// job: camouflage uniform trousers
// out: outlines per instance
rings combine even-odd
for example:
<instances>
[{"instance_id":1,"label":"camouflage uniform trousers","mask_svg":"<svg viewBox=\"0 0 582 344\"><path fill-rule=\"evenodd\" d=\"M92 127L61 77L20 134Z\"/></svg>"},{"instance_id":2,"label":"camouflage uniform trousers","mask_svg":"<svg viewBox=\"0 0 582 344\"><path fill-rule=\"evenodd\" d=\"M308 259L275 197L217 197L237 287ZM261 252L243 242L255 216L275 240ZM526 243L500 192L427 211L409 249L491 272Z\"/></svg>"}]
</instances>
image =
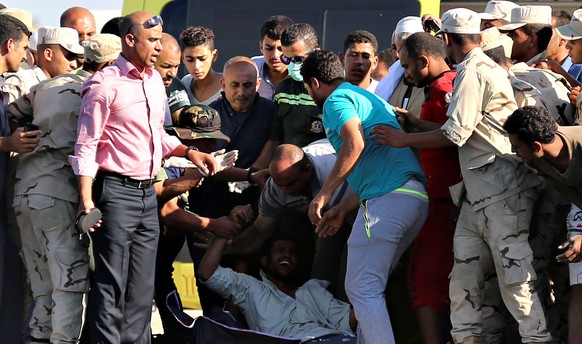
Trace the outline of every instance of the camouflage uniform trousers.
<instances>
[{"instance_id":1,"label":"camouflage uniform trousers","mask_svg":"<svg viewBox=\"0 0 582 344\"><path fill-rule=\"evenodd\" d=\"M555 189L551 186L546 184L536 202L530 226L529 242L533 252L533 266L537 276L534 288L540 298L546 314L547 328L554 340L567 342L568 328L568 311L569 295L568 268L567 264L557 262L555 258L560 252L557 248L560 244L566 241L566 231L565 220L571 204ZM515 341L519 342L518 325L503 304L499 290L497 277L493 269L485 279L485 294L482 309L484 321L484 332L486 332L487 344L511 343Z\"/></svg>"},{"instance_id":2,"label":"camouflage uniform trousers","mask_svg":"<svg viewBox=\"0 0 582 344\"><path fill-rule=\"evenodd\" d=\"M32 338L44 340L50 339L50 343L77 343L82 323L84 293L88 292L89 257L88 252L89 239L86 235L80 239L74 229L74 221L78 205L73 203L42 195L15 196L14 206L23 244L22 255L28 274L35 303L29 324Z\"/></svg>"},{"instance_id":3,"label":"camouflage uniform trousers","mask_svg":"<svg viewBox=\"0 0 582 344\"><path fill-rule=\"evenodd\" d=\"M455 343L461 343L470 337L484 337L483 327L484 313L484 283L488 273L494 269L497 274L501 296L507 308L520 325L519 330L523 342L549 342L553 339L546 328L546 321L541 302L533 287L536 277L532 264L533 254L528 242L529 226L533 208L535 192L528 190L491 204L475 212L467 201L463 202L454 238L454 254L455 260L452 272L450 287L452 334Z\"/></svg>"}]
</instances>

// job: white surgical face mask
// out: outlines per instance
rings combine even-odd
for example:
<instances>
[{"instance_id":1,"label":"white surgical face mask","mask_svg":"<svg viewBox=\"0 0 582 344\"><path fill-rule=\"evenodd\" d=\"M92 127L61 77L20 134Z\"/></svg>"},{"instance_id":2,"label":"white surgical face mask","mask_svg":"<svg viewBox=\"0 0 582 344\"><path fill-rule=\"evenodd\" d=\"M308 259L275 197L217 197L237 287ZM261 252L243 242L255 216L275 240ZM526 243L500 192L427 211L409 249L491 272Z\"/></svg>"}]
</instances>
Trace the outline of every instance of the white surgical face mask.
<instances>
[{"instance_id":1,"label":"white surgical face mask","mask_svg":"<svg viewBox=\"0 0 582 344\"><path fill-rule=\"evenodd\" d=\"M301 74L301 69L302 63L296 64L292 62L288 65L287 69L289 76L294 80L298 82L303 82L303 78Z\"/></svg>"}]
</instances>

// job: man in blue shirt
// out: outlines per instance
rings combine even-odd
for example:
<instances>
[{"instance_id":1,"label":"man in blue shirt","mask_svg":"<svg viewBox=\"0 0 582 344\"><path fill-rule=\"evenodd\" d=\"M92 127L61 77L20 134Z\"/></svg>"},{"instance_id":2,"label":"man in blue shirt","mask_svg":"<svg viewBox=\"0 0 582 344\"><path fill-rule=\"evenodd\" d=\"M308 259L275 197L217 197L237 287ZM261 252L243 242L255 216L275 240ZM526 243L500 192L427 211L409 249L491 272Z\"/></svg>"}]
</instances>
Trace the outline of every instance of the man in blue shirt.
<instances>
[{"instance_id":1,"label":"man in blue shirt","mask_svg":"<svg viewBox=\"0 0 582 344\"><path fill-rule=\"evenodd\" d=\"M312 223L322 226L328 219L320 213L329 201L335 189L346 179L351 187L359 197L361 205L348 242L348 257L346 279L346 291L359 323L358 336L359 343L393 343L394 339L384 297L384 293L390 269L419 231L427 216L428 202L424 184L425 179L419 164L410 149L396 149L378 146L372 142L371 129L380 123L400 129L392 108L380 98L365 90L343 81L343 68L338 56L328 51L315 51L310 53L303 63L301 72L307 90L319 107L323 109L323 123L327 136L337 153L337 160L321 190L314 198L309 207L309 216Z\"/></svg>"}]
</instances>

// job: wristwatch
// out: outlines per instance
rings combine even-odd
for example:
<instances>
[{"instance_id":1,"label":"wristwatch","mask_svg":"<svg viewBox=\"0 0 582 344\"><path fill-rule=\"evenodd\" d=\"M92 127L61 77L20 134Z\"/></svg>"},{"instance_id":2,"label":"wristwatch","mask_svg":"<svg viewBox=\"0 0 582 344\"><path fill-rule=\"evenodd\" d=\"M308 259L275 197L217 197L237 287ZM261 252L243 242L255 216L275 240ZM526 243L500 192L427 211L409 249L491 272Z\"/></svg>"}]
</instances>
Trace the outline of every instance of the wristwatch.
<instances>
[{"instance_id":1,"label":"wristwatch","mask_svg":"<svg viewBox=\"0 0 582 344\"><path fill-rule=\"evenodd\" d=\"M189 153L191 150L198 151L200 150L196 147L194 146L190 146L186 148L184 156L186 159L190 160L189 157Z\"/></svg>"}]
</instances>

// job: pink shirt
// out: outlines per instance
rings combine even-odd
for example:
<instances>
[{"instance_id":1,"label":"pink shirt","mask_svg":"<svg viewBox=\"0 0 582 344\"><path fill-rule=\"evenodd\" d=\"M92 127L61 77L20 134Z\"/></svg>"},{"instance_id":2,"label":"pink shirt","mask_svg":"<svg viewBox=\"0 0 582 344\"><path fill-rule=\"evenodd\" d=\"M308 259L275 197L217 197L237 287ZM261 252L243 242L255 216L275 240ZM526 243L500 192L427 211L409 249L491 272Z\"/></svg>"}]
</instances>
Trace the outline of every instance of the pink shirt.
<instances>
[{"instance_id":1,"label":"pink shirt","mask_svg":"<svg viewBox=\"0 0 582 344\"><path fill-rule=\"evenodd\" d=\"M73 156L68 157L76 175L95 177L98 169L113 172L136 179L153 179L157 174L161 166L162 158L166 156L181 144L178 138L168 135L163 127L166 103L165 89L160 75L151 68L147 68L143 80L136 68L120 54L115 64L96 73L84 83L82 91L82 101L77 130L77 139Z\"/></svg>"}]
</instances>

